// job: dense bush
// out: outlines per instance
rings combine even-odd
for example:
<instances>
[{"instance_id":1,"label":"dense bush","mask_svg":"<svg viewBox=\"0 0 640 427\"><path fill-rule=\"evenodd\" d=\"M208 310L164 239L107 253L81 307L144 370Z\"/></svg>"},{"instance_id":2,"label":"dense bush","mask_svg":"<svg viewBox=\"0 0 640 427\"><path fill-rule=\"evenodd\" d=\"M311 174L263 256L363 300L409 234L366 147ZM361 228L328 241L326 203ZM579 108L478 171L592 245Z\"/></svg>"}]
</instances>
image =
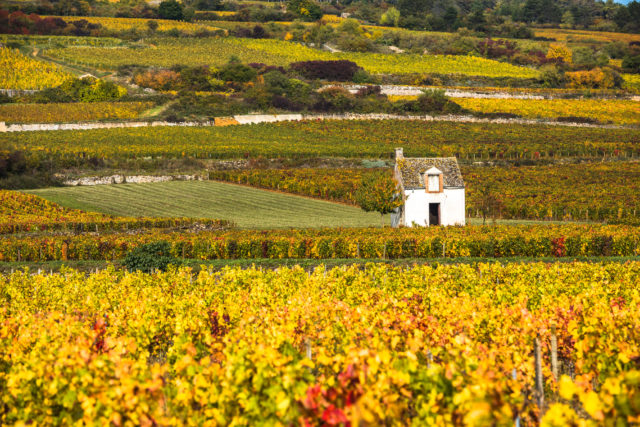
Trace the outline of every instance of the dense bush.
<instances>
[{"instance_id":1,"label":"dense bush","mask_svg":"<svg viewBox=\"0 0 640 427\"><path fill-rule=\"evenodd\" d=\"M260 25L256 25L252 28L240 27L236 27L232 32L233 36L244 38L252 38L256 39L269 38L270 34Z\"/></svg>"},{"instance_id":2,"label":"dense bush","mask_svg":"<svg viewBox=\"0 0 640 427\"><path fill-rule=\"evenodd\" d=\"M27 167L27 163L23 152L19 151L13 151L11 152L0 152L0 178L4 178L11 174L20 174L24 173Z\"/></svg>"},{"instance_id":3,"label":"dense bush","mask_svg":"<svg viewBox=\"0 0 640 427\"><path fill-rule=\"evenodd\" d=\"M618 87L622 86L623 80L619 74L610 68L596 68L586 71L566 72L565 76L567 80L567 86L571 88L597 88L606 89Z\"/></svg>"},{"instance_id":4,"label":"dense bush","mask_svg":"<svg viewBox=\"0 0 640 427\"><path fill-rule=\"evenodd\" d=\"M150 88L157 90L169 90L176 86L180 79L180 75L178 72L171 70L149 70L136 74L133 78L134 83L140 86Z\"/></svg>"},{"instance_id":5,"label":"dense bush","mask_svg":"<svg viewBox=\"0 0 640 427\"><path fill-rule=\"evenodd\" d=\"M639 55L631 56L627 56L623 59L622 66L624 70L633 73L640 73L640 53Z\"/></svg>"},{"instance_id":6,"label":"dense bush","mask_svg":"<svg viewBox=\"0 0 640 427\"><path fill-rule=\"evenodd\" d=\"M81 79L72 78L66 81L60 86L43 90L34 95L33 99L37 102L45 103L50 102L93 102L115 100L122 97L126 94L126 89L113 83L91 77L86 77Z\"/></svg>"},{"instance_id":7,"label":"dense bush","mask_svg":"<svg viewBox=\"0 0 640 427\"><path fill-rule=\"evenodd\" d=\"M287 5L287 10L295 14L300 18L306 21L313 21L317 20L321 18L323 13L321 8L315 1L311 0L288 0Z\"/></svg>"},{"instance_id":8,"label":"dense bush","mask_svg":"<svg viewBox=\"0 0 640 427\"><path fill-rule=\"evenodd\" d=\"M242 64L238 62L230 62L219 71L218 75L221 80L226 81L236 82L243 83L249 82L257 76L257 71L252 67Z\"/></svg>"},{"instance_id":9,"label":"dense bush","mask_svg":"<svg viewBox=\"0 0 640 427\"><path fill-rule=\"evenodd\" d=\"M184 15L184 9L183 5L175 0L163 0L159 5L158 10L158 14L160 18L172 20L179 20L183 19Z\"/></svg>"},{"instance_id":10,"label":"dense bush","mask_svg":"<svg viewBox=\"0 0 640 427\"><path fill-rule=\"evenodd\" d=\"M324 61L319 60L317 61L309 61L295 62L290 65L291 69L301 74L305 77L311 79L324 79L336 81L351 81L356 73L360 68L356 63L348 60Z\"/></svg>"},{"instance_id":11,"label":"dense bush","mask_svg":"<svg viewBox=\"0 0 640 427\"><path fill-rule=\"evenodd\" d=\"M401 112L426 113L444 113L451 114L460 112L462 110L460 106L447 97L444 90L426 90L414 101L410 101L400 102L395 105L396 110L400 110Z\"/></svg>"},{"instance_id":12,"label":"dense bush","mask_svg":"<svg viewBox=\"0 0 640 427\"><path fill-rule=\"evenodd\" d=\"M169 265L176 265L180 262L175 257L171 255L171 245L166 241L158 241L142 245L134 249L126 255L123 264L130 271L134 271L151 272L155 270L165 271Z\"/></svg>"},{"instance_id":13,"label":"dense bush","mask_svg":"<svg viewBox=\"0 0 640 427\"><path fill-rule=\"evenodd\" d=\"M515 54L517 50L517 46L515 42L511 42L503 39L499 40L486 39L478 43L478 49L481 54L486 57L492 59L504 57L511 57Z\"/></svg>"},{"instance_id":14,"label":"dense bush","mask_svg":"<svg viewBox=\"0 0 640 427\"><path fill-rule=\"evenodd\" d=\"M63 19L59 18L48 17L43 19L36 14L27 15L21 11L17 11L10 13L6 10L0 10L0 33L9 34L38 34L42 35L63 34L68 24Z\"/></svg>"}]
</instances>

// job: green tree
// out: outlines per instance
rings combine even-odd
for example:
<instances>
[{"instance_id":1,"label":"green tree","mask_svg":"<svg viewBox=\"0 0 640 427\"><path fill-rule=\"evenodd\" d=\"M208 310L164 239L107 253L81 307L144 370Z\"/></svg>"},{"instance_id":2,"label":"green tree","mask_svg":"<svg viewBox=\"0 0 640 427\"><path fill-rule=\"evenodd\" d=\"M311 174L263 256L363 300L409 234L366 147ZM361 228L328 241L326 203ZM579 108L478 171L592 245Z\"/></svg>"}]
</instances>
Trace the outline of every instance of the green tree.
<instances>
[{"instance_id":1,"label":"green tree","mask_svg":"<svg viewBox=\"0 0 640 427\"><path fill-rule=\"evenodd\" d=\"M380 23L383 25L394 26L398 26L399 21L401 16L399 11L395 7L391 7L381 16Z\"/></svg>"},{"instance_id":2,"label":"green tree","mask_svg":"<svg viewBox=\"0 0 640 427\"><path fill-rule=\"evenodd\" d=\"M179 20L183 19L183 5L175 0L165 0L160 3L158 10L158 14L161 18L166 19L175 20Z\"/></svg>"},{"instance_id":3,"label":"green tree","mask_svg":"<svg viewBox=\"0 0 640 427\"><path fill-rule=\"evenodd\" d=\"M444 24L448 30L455 30L459 26L458 13L455 7L450 6L446 10L443 16L443 20Z\"/></svg>"},{"instance_id":4,"label":"green tree","mask_svg":"<svg viewBox=\"0 0 640 427\"><path fill-rule=\"evenodd\" d=\"M433 0L398 0L398 7L403 16L425 16L431 9L433 5Z\"/></svg>"},{"instance_id":5,"label":"green tree","mask_svg":"<svg viewBox=\"0 0 640 427\"><path fill-rule=\"evenodd\" d=\"M477 207L479 207L483 220L483 225L486 225L486 220L489 216L495 219L496 216L501 215L502 211L504 208L504 204L497 188L493 183L486 183L477 190L478 195L477 200Z\"/></svg>"},{"instance_id":6,"label":"green tree","mask_svg":"<svg viewBox=\"0 0 640 427\"><path fill-rule=\"evenodd\" d=\"M390 213L396 208L402 205L403 201L398 192L397 183L389 176L385 174L370 174L364 176L355 194L356 203L366 212L377 212L381 214L381 226L384 226L384 215Z\"/></svg>"},{"instance_id":7,"label":"green tree","mask_svg":"<svg viewBox=\"0 0 640 427\"><path fill-rule=\"evenodd\" d=\"M288 0L287 5L287 11L288 11L297 15L306 21L316 21L322 18L323 14L321 7L316 3L312 0Z\"/></svg>"}]
</instances>

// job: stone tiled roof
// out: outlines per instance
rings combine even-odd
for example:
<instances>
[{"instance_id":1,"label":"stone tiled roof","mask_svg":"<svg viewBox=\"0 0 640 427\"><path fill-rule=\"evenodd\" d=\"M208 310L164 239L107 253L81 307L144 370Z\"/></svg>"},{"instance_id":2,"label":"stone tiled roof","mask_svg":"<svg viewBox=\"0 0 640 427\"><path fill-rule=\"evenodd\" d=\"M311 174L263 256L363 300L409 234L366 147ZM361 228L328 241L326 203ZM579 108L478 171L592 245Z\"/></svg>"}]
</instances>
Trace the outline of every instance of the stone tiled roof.
<instances>
[{"instance_id":1,"label":"stone tiled roof","mask_svg":"<svg viewBox=\"0 0 640 427\"><path fill-rule=\"evenodd\" d=\"M433 167L439 169L443 174L443 185L445 188L458 187L464 187L464 182L457 161L455 157L450 157L446 158L401 158L396 160L396 166L401 183L404 189L414 189L425 188L425 182L422 174Z\"/></svg>"}]
</instances>

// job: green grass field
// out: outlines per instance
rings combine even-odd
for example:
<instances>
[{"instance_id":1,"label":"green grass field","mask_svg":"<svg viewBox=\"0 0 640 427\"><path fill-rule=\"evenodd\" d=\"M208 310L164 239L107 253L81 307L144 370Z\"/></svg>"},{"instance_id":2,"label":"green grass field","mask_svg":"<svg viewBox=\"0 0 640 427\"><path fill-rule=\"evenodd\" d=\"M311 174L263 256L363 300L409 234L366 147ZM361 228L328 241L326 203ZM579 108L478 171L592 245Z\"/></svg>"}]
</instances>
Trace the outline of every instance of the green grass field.
<instances>
[{"instance_id":1,"label":"green grass field","mask_svg":"<svg viewBox=\"0 0 640 427\"><path fill-rule=\"evenodd\" d=\"M356 207L326 201L243 186L212 181L172 181L163 183L106 185L50 188L26 191L67 207L115 215L128 216L150 216L212 218L233 220L240 228L272 228L355 227L380 226L381 222L380 215L376 213L367 213ZM495 220L500 224L522 224L551 223L548 221L522 220ZM466 221L470 224L482 224L482 219L472 217ZM388 214L384 219L384 224L389 226L390 220ZM493 219L487 219L488 224L494 223Z\"/></svg>"},{"instance_id":2,"label":"green grass field","mask_svg":"<svg viewBox=\"0 0 640 427\"><path fill-rule=\"evenodd\" d=\"M173 181L169 182L148 184L128 184L68 187L34 190L30 192L67 207L123 216L146 216L218 218L232 220L241 228L283 228L376 226L380 225L380 215L376 213L366 213L358 208L335 203L241 186L210 181ZM390 223L387 216L385 223Z\"/></svg>"}]
</instances>

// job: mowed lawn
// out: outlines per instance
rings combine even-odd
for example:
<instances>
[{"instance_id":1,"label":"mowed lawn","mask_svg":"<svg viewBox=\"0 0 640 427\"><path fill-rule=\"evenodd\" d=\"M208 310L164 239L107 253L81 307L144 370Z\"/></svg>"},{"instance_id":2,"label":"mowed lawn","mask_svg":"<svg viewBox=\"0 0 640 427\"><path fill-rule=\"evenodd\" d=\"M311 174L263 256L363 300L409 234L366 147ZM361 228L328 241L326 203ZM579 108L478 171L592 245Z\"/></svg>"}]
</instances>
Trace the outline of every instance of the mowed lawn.
<instances>
[{"instance_id":1,"label":"mowed lawn","mask_svg":"<svg viewBox=\"0 0 640 427\"><path fill-rule=\"evenodd\" d=\"M27 191L67 207L122 216L149 216L214 218L232 220L241 228L284 228L381 226L380 215L376 213L367 213L356 207L242 186L211 181L172 181L160 183L85 186L42 189ZM385 224L389 225L389 217L385 216Z\"/></svg>"}]
</instances>

